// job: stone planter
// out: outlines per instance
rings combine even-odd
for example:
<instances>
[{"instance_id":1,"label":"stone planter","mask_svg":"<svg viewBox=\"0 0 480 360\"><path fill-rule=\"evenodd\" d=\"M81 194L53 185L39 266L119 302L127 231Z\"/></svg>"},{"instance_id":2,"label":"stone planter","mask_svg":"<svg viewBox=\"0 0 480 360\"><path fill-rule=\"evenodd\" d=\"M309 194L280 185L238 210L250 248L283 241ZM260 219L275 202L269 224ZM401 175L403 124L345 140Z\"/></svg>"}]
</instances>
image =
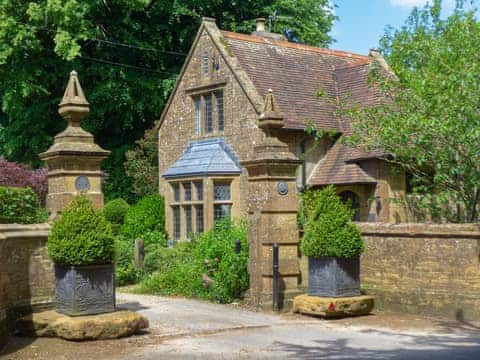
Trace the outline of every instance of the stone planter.
<instances>
[{"instance_id":1,"label":"stone planter","mask_svg":"<svg viewBox=\"0 0 480 360\"><path fill-rule=\"evenodd\" d=\"M76 266L65 266L55 265L56 291L56 312L71 316L91 315L112 312L115 310L115 297L114 264L108 264L106 265Z\"/></svg>"},{"instance_id":2,"label":"stone planter","mask_svg":"<svg viewBox=\"0 0 480 360\"><path fill-rule=\"evenodd\" d=\"M309 257L308 261L309 265L308 295L312 296L329 297L351 297L360 295L360 261L359 257L347 259L331 257L327 257L315 258Z\"/></svg>"}]
</instances>

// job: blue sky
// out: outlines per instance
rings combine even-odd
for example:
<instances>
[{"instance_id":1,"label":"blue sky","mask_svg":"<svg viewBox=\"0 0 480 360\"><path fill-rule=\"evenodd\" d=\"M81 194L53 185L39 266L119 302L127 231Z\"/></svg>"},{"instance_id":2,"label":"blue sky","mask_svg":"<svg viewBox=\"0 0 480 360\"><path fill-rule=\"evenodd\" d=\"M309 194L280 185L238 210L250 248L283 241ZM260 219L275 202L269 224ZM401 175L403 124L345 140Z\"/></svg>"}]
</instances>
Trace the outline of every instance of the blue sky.
<instances>
[{"instance_id":1,"label":"blue sky","mask_svg":"<svg viewBox=\"0 0 480 360\"><path fill-rule=\"evenodd\" d=\"M414 6L423 6L428 0L332 0L337 5L335 12L340 19L335 23L331 34L338 41L330 46L332 49L343 50L367 55L370 48L377 48L380 37L384 34L384 30L387 25L392 25L395 29L402 26ZM452 9L455 0L444 0L444 10Z\"/></svg>"}]
</instances>

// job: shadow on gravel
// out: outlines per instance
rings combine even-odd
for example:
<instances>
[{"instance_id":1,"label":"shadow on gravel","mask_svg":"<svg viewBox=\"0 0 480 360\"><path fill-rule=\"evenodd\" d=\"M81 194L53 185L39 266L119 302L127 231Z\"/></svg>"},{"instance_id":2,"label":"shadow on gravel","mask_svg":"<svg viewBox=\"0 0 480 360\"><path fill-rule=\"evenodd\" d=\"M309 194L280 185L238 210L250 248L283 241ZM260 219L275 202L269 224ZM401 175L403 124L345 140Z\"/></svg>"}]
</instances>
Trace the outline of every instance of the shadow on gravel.
<instances>
[{"instance_id":1,"label":"shadow on gravel","mask_svg":"<svg viewBox=\"0 0 480 360\"><path fill-rule=\"evenodd\" d=\"M288 358L303 359L351 359L359 360L364 359L411 360L465 360L480 359L480 330L474 333L458 335L453 334L432 336L419 334L395 334L398 344L388 349L382 349L378 347L388 347L388 343L382 344L382 334L392 336L392 332L373 330L364 330L360 332L371 335L372 345L367 348L349 344L350 339L324 340L316 341L317 345L307 346L282 342L274 343L272 349L288 353Z\"/></svg>"},{"instance_id":2,"label":"shadow on gravel","mask_svg":"<svg viewBox=\"0 0 480 360\"><path fill-rule=\"evenodd\" d=\"M119 310L126 310L137 311L149 309L149 307L141 305L139 302L124 302L126 303L121 303L116 305L116 309Z\"/></svg>"}]
</instances>

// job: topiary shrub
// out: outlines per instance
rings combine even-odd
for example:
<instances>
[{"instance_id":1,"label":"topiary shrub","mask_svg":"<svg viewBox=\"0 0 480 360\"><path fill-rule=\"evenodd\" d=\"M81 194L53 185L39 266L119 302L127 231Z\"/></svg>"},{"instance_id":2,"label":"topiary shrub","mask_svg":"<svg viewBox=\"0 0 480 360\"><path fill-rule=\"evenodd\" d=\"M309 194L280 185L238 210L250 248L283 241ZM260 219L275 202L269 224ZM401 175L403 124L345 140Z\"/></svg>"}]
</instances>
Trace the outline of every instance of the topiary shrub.
<instances>
[{"instance_id":1,"label":"topiary shrub","mask_svg":"<svg viewBox=\"0 0 480 360\"><path fill-rule=\"evenodd\" d=\"M28 188L6 187L0 186L0 223L15 223L28 224L44 222L47 220L48 216L45 210L40 208L38 198L36 194L32 189Z\"/></svg>"},{"instance_id":2,"label":"topiary shrub","mask_svg":"<svg viewBox=\"0 0 480 360\"><path fill-rule=\"evenodd\" d=\"M143 238L144 235L151 232L161 233L166 234L165 227L165 211L164 198L157 194L149 195L141 199L134 205L130 206L125 215L124 223L120 229L120 235L128 239L133 240L137 238Z\"/></svg>"},{"instance_id":3,"label":"topiary shrub","mask_svg":"<svg viewBox=\"0 0 480 360\"><path fill-rule=\"evenodd\" d=\"M117 198L106 203L103 210L106 219L113 224L123 224L126 213L130 206L125 200L121 198Z\"/></svg>"},{"instance_id":4,"label":"topiary shrub","mask_svg":"<svg viewBox=\"0 0 480 360\"><path fill-rule=\"evenodd\" d=\"M48 254L55 263L61 265L96 265L113 263L114 257L114 238L110 224L105 218L102 212L95 209L89 199L85 196L79 196L74 199L70 205L60 216L55 222L53 226L49 237L47 243Z\"/></svg>"},{"instance_id":5,"label":"topiary shrub","mask_svg":"<svg viewBox=\"0 0 480 360\"><path fill-rule=\"evenodd\" d=\"M305 232L301 242L301 250L304 255L311 257L327 257L350 258L360 255L365 247L359 230L351 221L354 211L344 204L336 194L333 186L329 186L319 191L314 198L314 204L307 213L307 221L305 225Z\"/></svg>"}]
</instances>

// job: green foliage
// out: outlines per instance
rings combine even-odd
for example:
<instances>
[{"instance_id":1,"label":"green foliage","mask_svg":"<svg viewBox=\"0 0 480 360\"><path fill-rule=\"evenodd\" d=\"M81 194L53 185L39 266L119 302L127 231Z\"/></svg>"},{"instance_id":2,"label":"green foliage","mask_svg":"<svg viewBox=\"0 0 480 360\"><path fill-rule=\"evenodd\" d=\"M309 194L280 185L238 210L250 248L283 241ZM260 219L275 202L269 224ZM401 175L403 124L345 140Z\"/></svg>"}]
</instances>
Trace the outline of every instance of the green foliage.
<instances>
[{"instance_id":1,"label":"green foliage","mask_svg":"<svg viewBox=\"0 0 480 360\"><path fill-rule=\"evenodd\" d=\"M414 9L403 27L397 30L389 29L381 40L381 50L396 76L386 73L378 63L372 69L372 81L376 82L385 96L381 104L375 107L362 109L354 105L349 111L353 121L354 136L349 139L351 144L369 149L380 147L392 155L394 161L412 174L417 186L416 192L427 199L423 202L432 210L444 201L435 201L432 197L448 198L448 203L457 204L462 213L455 217L459 220L476 221L478 204L480 199L480 174L478 148L480 141L480 115L478 97L478 85L480 81L480 54L478 50L478 40L480 36L480 25L475 12L462 7L463 1L459 1L452 15L445 19L440 18L442 1L436 0L422 9Z\"/></svg>"},{"instance_id":2,"label":"green foliage","mask_svg":"<svg viewBox=\"0 0 480 360\"><path fill-rule=\"evenodd\" d=\"M147 253L145 260L145 271L151 275L144 278L138 288L138 292L166 295L177 295L189 297L207 298L207 290L203 283L202 275L205 271L204 265L195 257L195 246L193 243L183 242L177 245L173 248L158 247Z\"/></svg>"},{"instance_id":3,"label":"green foliage","mask_svg":"<svg viewBox=\"0 0 480 360\"><path fill-rule=\"evenodd\" d=\"M297 224L299 229L303 230L309 219L312 217L317 204L323 196L321 192L317 190L313 190L309 189L309 190L304 191L301 195L300 203L297 215Z\"/></svg>"},{"instance_id":4,"label":"green foliage","mask_svg":"<svg viewBox=\"0 0 480 360\"><path fill-rule=\"evenodd\" d=\"M146 196L133 205L129 207L125 216L124 223L120 230L120 234L127 239L134 240L138 238L143 238L147 234L153 232L157 235L153 236L162 236L158 233L166 234L165 227L165 207L163 197L157 194L155 194Z\"/></svg>"},{"instance_id":5,"label":"green foliage","mask_svg":"<svg viewBox=\"0 0 480 360\"><path fill-rule=\"evenodd\" d=\"M21 188L0 186L0 223L19 223L23 224L40 223L47 221L48 215L45 210L39 207L38 197L32 189L28 188Z\"/></svg>"},{"instance_id":6,"label":"green foliage","mask_svg":"<svg viewBox=\"0 0 480 360\"><path fill-rule=\"evenodd\" d=\"M183 242L172 248L157 247L147 252L145 260L145 270L149 275L140 284L139 291L143 292L167 295L177 295L204 298L226 303L240 297L243 292L248 289L248 273L247 268L248 256L247 228L245 223L233 223L229 220L225 220L216 224L214 228L200 235L191 242ZM234 254L235 242L238 238L241 242L241 254Z\"/></svg>"},{"instance_id":7,"label":"green foliage","mask_svg":"<svg viewBox=\"0 0 480 360\"><path fill-rule=\"evenodd\" d=\"M118 236L115 240L115 275L116 285L121 286L136 283L140 278L141 275L139 270L136 269L134 261L134 246L131 242L124 239Z\"/></svg>"},{"instance_id":8,"label":"green foliage","mask_svg":"<svg viewBox=\"0 0 480 360\"><path fill-rule=\"evenodd\" d=\"M55 222L52 228L47 244L48 255L55 263L65 265L81 265L108 264L113 262L114 258L114 239L110 223L105 218L102 212L95 209L89 199L85 196L77 196L70 205L60 216Z\"/></svg>"},{"instance_id":9,"label":"green foliage","mask_svg":"<svg viewBox=\"0 0 480 360\"><path fill-rule=\"evenodd\" d=\"M158 166L158 143L157 129L155 126L154 128L146 131L143 138L137 141L135 149L131 150L126 153L126 160L124 164L125 170L128 176L132 179L133 193L138 197L142 197L148 195L158 193L158 179L159 175Z\"/></svg>"},{"instance_id":10,"label":"green foliage","mask_svg":"<svg viewBox=\"0 0 480 360\"><path fill-rule=\"evenodd\" d=\"M216 17L219 28L248 33L254 29L254 19L259 16L267 16L278 10L279 17L273 26L278 32L289 26L305 43L327 46L332 40L328 34L335 18L330 11L325 11L328 0L248 0L239 2L200 0L157 1L145 0L104 1L96 0L43 0L31 1L1 0L0 5L0 80L1 107L0 116L0 152L8 159L39 165L38 153L45 151L52 142L54 137L64 126L57 113L59 100L63 93L68 73L73 69L78 71L82 85L91 104L91 113L83 122L83 126L94 135L101 146L112 151L112 155L102 164L109 175L104 189L107 200L121 197L132 203L137 198L131 191L132 179L125 175L123 164L127 152L160 115L201 21L202 16ZM140 196L150 193L140 190Z\"/></svg>"},{"instance_id":11,"label":"green foliage","mask_svg":"<svg viewBox=\"0 0 480 360\"><path fill-rule=\"evenodd\" d=\"M307 193L304 201L308 204L304 205L307 218L305 226L305 232L301 242L301 250L303 254L312 257L329 257L350 258L360 255L364 247L360 232L357 228L351 221L354 211L344 204L336 194L333 186L329 186L321 190L315 195Z\"/></svg>"},{"instance_id":12,"label":"green foliage","mask_svg":"<svg viewBox=\"0 0 480 360\"><path fill-rule=\"evenodd\" d=\"M106 219L113 224L123 224L126 213L129 208L129 206L127 202L121 198L117 198L106 203L103 210Z\"/></svg>"}]
</instances>

